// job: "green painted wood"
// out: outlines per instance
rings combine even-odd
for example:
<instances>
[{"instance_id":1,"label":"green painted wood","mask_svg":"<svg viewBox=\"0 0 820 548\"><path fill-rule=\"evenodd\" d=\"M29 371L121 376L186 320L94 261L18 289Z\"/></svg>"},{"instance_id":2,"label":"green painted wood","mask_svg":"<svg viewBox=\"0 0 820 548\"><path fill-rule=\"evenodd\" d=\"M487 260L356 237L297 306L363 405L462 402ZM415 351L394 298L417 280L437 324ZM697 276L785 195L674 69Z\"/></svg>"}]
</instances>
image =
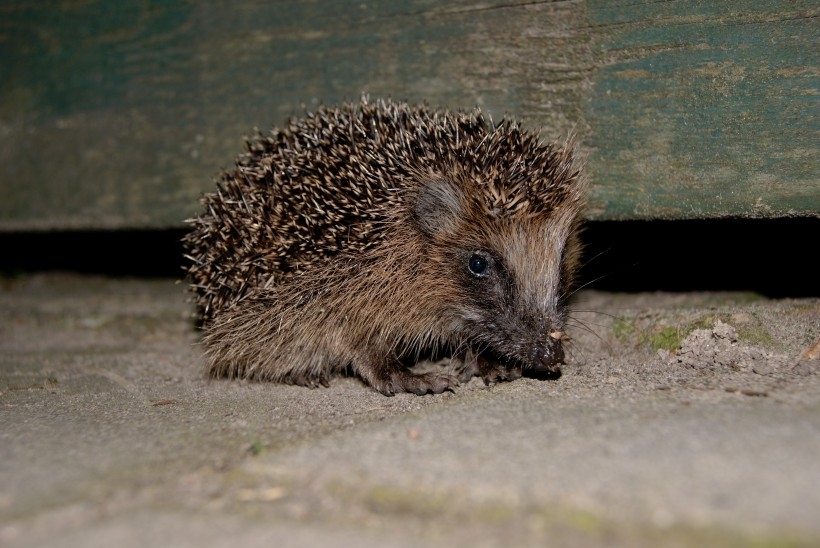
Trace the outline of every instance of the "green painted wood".
<instances>
[{"instance_id":1,"label":"green painted wood","mask_svg":"<svg viewBox=\"0 0 820 548\"><path fill-rule=\"evenodd\" d=\"M574 130L582 138L593 183L592 218L686 218L728 216L820 215L817 150L818 9L813 2L651 2L632 4L591 0L536 2L407 0L391 2L334 1L224 2L66 0L53 4L12 1L0 2L0 230L147 228L175 227L198 210L197 196L211 189L214 176L242 149L241 137L255 126L266 127L317 103L356 99L362 91L455 108L479 105L495 117L510 113L553 140Z\"/></svg>"},{"instance_id":2,"label":"green painted wood","mask_svg":"<svg viewBox=\"0 0 820 548\"><path fill-rule=\"evenodd\" d=\"M820 30L817 2L619 2L595 0L588 2L590 24L596 40L597 69L585 116L591 130L584 142L593 150L589 166L597 181L593 215L608 218L689 218L733 216L764 217L820 214L820 183L818 97L820 90Z\"/></svg>"}]
</instances>

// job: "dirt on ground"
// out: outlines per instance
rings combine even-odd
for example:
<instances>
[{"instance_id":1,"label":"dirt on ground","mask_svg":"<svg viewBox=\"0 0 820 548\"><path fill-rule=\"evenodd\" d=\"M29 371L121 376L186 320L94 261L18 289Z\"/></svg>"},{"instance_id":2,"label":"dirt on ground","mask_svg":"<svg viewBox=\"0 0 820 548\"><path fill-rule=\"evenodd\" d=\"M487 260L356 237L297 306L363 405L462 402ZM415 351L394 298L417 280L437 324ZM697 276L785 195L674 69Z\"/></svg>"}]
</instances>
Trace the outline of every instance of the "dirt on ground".
<instances>
[{"instance_id":1,"label":"dirt on ground","mask_svg":"<svg viewBox=\"0 0 820 548\"><path fill-rule=\"evenodd\" d=\"M573 545L673 546L766 544L808 546L820 543L820 299L772 300L750 293L581 294L575 303L567 362L559 380L522 379L487 387L478 378L445 395L384 397L350 376L333 379L329 388L309 389L278 384L206 380L196 331L183 287L170 280L118 279L51 274L0 280L0 546L175 546L296 545L300 546Z\"/></svg>"}]
</instances>

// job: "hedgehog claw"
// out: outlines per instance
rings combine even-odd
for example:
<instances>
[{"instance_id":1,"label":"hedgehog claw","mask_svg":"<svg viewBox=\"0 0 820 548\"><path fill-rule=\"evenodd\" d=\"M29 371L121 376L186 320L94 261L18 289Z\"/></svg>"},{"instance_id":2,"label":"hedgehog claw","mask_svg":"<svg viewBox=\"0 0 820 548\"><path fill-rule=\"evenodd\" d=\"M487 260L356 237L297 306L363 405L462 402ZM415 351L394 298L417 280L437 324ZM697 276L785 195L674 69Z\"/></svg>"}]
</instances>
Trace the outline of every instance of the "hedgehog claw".
<instances>
[{"instance_id":1,"label":"hedgehog claw","mask_svg":"<svg viewBox=\"0 0 820 548\"><path fill-rule=\"evenodd\" d=\"M471 350L468 350L464 357L464 365L459 373L458 378L459 382L464 383L468 382L475 376L480 376L480 370L478 362L478 355Z\"/></svg>"},{"instance_id":2,"label":"hedgehog claw","mask_svg":"<svg viewBox=\"0 0 820 548\"><path fill-rule=\"evenodd\" d=\"M305 374L291 374L282 379L282 383L306 387L311 389L315 389L321 386L327 388L329 387L329 380L327 374L321 373L317 375Z\"/></svg>"},{"instance_id":3,"label":"hedgehog claw","mask_svg":"<svg viewBox=\"0 0 820 548\"><path fill-rule=\"evenodd\" d=\"M416 395L439 394L453 389L459 382L453 377L436 373L429 373L417 375L407 372L402 372L391 379L392 389L396 391L404 391L416 394Z\"/></svg>"},{"instance_id":4,"label":"hedgehog claw","mask_svg":"<svg viewBox=\"0 0 820 548\"><path fill-rule=\"evenodd\" d=\"M402 368L391 371L387 379L372 382L373 387L385 396L392 396L399 392L409 392L417 395L438 394L448 391L452 391L459 384L457 378L433 372L416 375Z\"/></svg>"},{"instance_id":5,"label":"hedgehog claw","mask_svg":"<svg viewBox=\"0 0 820 548\"><path fill-rule=\"evenodd\" d=\"M478 375L481 376L486 386L502 381L510 381L515 380L521 377L523 373L521 365L517 364L510 366L498 361L489 360L481 356L477 356L477 362L479 371Z\"/></svg>"}]
</instances>

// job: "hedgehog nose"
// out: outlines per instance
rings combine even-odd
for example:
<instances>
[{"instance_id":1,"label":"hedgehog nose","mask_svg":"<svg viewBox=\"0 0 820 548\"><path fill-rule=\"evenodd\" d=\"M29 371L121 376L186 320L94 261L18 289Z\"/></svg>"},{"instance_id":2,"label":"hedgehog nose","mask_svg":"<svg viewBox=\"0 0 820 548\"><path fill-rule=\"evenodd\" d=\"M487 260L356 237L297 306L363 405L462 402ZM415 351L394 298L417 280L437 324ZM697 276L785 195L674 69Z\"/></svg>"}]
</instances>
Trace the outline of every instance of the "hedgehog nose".
<instances>
[{"instance_id":1,"label":"hedgehog nose","mask_svg":"<svg viewBox=\"0 0 820 548\"><path fill-rule=\"evenodd\" d=\"M554 340L548 345L536 344L533 349L533 355L532 366L535 371L553 374L560 374L560 364L564 363L564 353L562 344L560 340Z\"/></svg>"}]
</instances>

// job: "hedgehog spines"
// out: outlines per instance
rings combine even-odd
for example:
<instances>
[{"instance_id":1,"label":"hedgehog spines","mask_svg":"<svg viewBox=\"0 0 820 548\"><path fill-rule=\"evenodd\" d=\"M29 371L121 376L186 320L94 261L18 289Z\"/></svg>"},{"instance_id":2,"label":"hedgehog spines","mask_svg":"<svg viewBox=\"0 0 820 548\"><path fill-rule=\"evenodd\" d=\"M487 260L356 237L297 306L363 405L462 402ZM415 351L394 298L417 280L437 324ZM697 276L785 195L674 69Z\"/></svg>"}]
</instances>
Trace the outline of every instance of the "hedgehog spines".
<instances>
[{"instance_id":1,"label":"hedgehog spines","mask_svg":"<svg viewBox=\"0 0 820 548\"><path fill-rule=\"evenodd\" d=\"M573 191L578 174L564 149L540 143L538 135L524 132L518 123L503 118L498 124L488 124L480 110L452 112L387 100L370 101L365 96L357 103L346 103L338 107L319 106L315 111L289 120L282 129L252 134L234 168L223 173L214 192L203 197L205 214L192 220L193 230L185 237L191 282L196 292L196 303L206 323L257 287L277 285L297 274L342 257L361 257L383 243L420 183L420 173L452 178L454 184L469 186L471 200L482 202L486 213L499 217L547 215Z\"/></svg>"}]
</instances>

